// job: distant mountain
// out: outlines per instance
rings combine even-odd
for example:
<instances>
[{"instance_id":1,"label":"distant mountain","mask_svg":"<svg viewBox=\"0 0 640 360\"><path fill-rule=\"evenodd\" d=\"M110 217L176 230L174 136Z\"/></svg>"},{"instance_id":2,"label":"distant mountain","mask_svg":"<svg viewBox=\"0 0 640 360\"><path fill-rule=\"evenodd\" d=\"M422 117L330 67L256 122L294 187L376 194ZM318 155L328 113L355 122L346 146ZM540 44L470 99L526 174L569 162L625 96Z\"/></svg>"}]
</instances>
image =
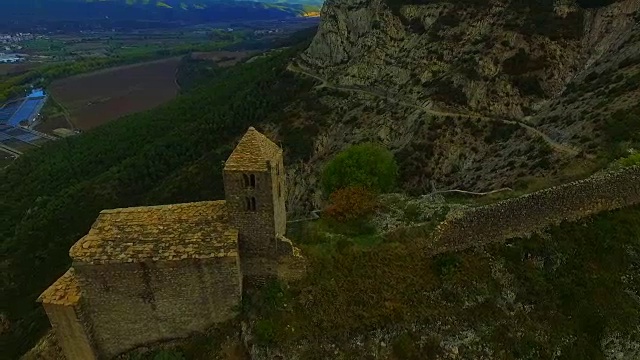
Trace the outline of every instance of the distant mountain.
<instances>
[{"instance_id":1,"label":"distant mountain","mask_svg":"<svg viewBox=\"0 0 640 360\"><path fill-rule=\"evenodd\" d=\"M322 4L321 0L278 1L274 0L260 1L206 0L1 0L0 5L0 23L24 21L81 21L105 19L116 21L180 21L195 22L264 19L272 19L304 16L318 11Z\"/></svg>"}]
</instances>

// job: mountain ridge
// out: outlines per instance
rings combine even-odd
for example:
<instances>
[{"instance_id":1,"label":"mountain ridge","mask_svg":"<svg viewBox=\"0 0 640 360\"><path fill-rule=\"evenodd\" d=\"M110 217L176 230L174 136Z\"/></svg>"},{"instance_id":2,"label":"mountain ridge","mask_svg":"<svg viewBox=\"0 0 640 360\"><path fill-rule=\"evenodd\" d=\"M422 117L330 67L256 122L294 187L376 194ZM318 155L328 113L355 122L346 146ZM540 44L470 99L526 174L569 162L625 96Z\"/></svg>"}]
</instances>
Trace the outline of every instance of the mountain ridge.
<instances>
[{"instance_id":1,"label":"mountain ridge","mask_svg":"<svg viewBox=\"0 0 640 360\"><path fill-rule=\"evenodd\" d=\"M148 21L174 21L201 22L227 20L235 20L259 18L264 19L308 16L318 11L322 3L317 0L304 0L292 2L286 1L226 1L204 0L102 0L98 1L88 0L53 0L49 1L35 0L8 0L0 3L0 22L39 21L88 21L102 19Z\"/></svg>"}]
</instances>

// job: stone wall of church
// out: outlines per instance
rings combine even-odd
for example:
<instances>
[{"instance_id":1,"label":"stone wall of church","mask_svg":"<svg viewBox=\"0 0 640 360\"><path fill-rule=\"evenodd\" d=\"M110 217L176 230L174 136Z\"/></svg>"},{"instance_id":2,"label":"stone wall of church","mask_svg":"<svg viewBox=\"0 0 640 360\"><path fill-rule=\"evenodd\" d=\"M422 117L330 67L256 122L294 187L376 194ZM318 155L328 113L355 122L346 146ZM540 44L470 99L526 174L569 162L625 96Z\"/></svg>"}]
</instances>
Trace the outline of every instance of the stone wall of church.
<instances>
[{"instance_id":1,"label":"stone wall of church","mask_svg":"<svg viewBox=\"0 0 640 360\"><path fill-rule=\"evenodd\" d=\"M224 175L225 197L228 216L230 226L239 231L239 244L242 257L266 257L273 254L275 233L274 215L274 205L271 191L273 187L271 175L267 172L249 172L225 171ZM243 175L256 177L255 188L244 184ZM255 199L255 210L247 208L247 200Z\"/></svg>"},{"instance_id":2,"label":"stone wall of church","mask_svg":"<svg viewBox=\"0 0 640 360\"><path fill-rule=\"evenodd\" d=\"M86 299L87 322L84 327L90 328L95 345L101 355L108 358L141 345L163 340L188 336L196 332L204 331L213 324L231 319L236 315L236 306L240 303L242 288L239 257L224 257L211 259L188 259L177 261L160 261L156 262L100 265L74 264L80 285Z\"/></svg>"},{"instance_id":3,"label":"stone wall of church","mask_svg":"<svg viewBox=\"0 0 640 360\"><path fill-rule=\"evenodd\" d=\"M245 288L261 286L271 279L277 277L278 267L278 250L276 236L277 230L286 231L286 217L284 205L284 170L281 159L278 168L271 166L271 171L257 172L225 171L224 178L226 206L230 225L239 231L238 239L241 257L241 265ZM255 176L255 187L245 185L244 176ZM250 199L255 199L255 210L247 207L247 200L254 201ZM282 206L278 200L280 194L282 198Z\"/></svg>"},{"instance_id":4,"label":"stone wall of church","mask_svg":"<svg viewBox=\"0 0 640 360\"><path fill-rule=\"evenodd\" d=\"M57 340L61 347L67 360L93 360L98 359L93 349L84 324L82 320L81 308L81 304L74 306L69 306L44 303L43 306L48 317Z\"/></svg>"},{"instance_id":5,"label":"stone wall of church","mask_svg":"<svg viewBox=\"0 0 640 360\"><path fill-rule=\"evenodd\" d=\"M278 242L275 237L286 234L286 209L285 204L286 194L285 171L282 155L267 164L267 171L254 172L250 171L224 171L225 196L230 225L239 230L239 245L242 256L242 272L245 277L245 285L250 286L263 284L278 273L278 263L277 258L282 255L282 249L278 249ZM248 186L244 176L255 179L255 187L250 181ZM255 201L255 209L252 208L252 201Z\"/></svg>"}]
</instances>

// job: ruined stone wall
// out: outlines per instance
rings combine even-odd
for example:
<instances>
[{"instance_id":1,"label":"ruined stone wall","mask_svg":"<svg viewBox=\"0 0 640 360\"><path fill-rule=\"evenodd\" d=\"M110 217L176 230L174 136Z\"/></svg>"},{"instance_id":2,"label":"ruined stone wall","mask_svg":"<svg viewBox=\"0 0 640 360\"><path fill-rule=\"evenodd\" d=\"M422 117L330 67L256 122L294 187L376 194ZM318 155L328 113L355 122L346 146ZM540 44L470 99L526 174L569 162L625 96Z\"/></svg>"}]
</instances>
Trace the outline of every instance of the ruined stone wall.
<instances>
[{"instance_id":1,"label":"ruined stone wall","mask_svg":"<svg viewBox=\"0 0 640 360\"><path fill-rule=\"evenodd\" d=\"M88 336L85 330L80 310L80 306L70 306L50 304L45 303L43 306L51 324L57 340L61 347L67 360L93 360L97 358Z\"/></svg>"},{"instance_id":2,"label":"ruined stone wall","mask_svg":"<svg viewBox=\"0 0 640 360\"><path fill-rule=\"evenodd\" d=\"M428 244L428 251L435 253L452 250L458 250L495 241L501 241L511 238L525 236L566 220L573 221L603 211L612 210L640 203L640 167L628 167L614 172L598 174L586 179L547 189L497 203L468 210L458 215L447 218L436 230L432 243Z\"/></svg>"},{"instance_id":3,"label":"ruined stone wall","mask_svg":"<svg viewBox=\"0 0 640 360\"><path fill-rule=\"evenodd\" d=\"M210 259L188 259L177 261L99 265L74 264L78 276L78 280L86 298L86 309L88 320L87 328L91 328L92 337L101 356L107 358L142 344L168 339L188 336L194 332L203 331L215 323L226 321L235 316L235 308L240 302L242 288L238 257L225 257Z\"/></svg>"},{"instance_id":4,"label":"ruined stone wall","mask_svg":"<svg viewBox=\"0 0 640 360\"><path fill-rule=\"evenodd\" d=\"M306 274L307 266L307 261L302 255L301 250L293 245L293 243L287 238L283 236L279 236L277 240L278 244L279 259L278 262L278 278L286 282L299 280Z\"/></svg>"}]
</instances>

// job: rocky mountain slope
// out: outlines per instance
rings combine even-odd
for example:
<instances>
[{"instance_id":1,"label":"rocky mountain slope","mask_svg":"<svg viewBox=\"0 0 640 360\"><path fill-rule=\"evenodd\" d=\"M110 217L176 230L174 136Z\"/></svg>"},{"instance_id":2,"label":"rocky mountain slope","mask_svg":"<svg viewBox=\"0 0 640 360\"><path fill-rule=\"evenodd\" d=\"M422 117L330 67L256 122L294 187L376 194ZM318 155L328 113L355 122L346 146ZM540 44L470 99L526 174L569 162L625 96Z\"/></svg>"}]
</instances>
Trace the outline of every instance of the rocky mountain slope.
<instances>
[{"instance_id":1,"label":"rocky mountain slope","mask_svg":"<svg viewBox=\"0 0 640 360\"><path fill-rule=\"evenodd\" d=\"M533 2L519 0L463 1L433 0L332 0L325 3L320 28L310 46L291 66L291 70L318 82L315 104L293 107L284 132L300 131L312 138L307 164L296 167L291 203L296 210L319 203L320 193L313 193L318 170L325 159L352 143L363 141L381 141L394 150L403 170L401 187L413 193L423 193L445 188L486 191L505 186L530 189L586 175L627 150L634 122L615 112L621 109L629 114L636 110L640 80L640 0L604 1L548 0Z\"/></svg>"}]
</instances>

